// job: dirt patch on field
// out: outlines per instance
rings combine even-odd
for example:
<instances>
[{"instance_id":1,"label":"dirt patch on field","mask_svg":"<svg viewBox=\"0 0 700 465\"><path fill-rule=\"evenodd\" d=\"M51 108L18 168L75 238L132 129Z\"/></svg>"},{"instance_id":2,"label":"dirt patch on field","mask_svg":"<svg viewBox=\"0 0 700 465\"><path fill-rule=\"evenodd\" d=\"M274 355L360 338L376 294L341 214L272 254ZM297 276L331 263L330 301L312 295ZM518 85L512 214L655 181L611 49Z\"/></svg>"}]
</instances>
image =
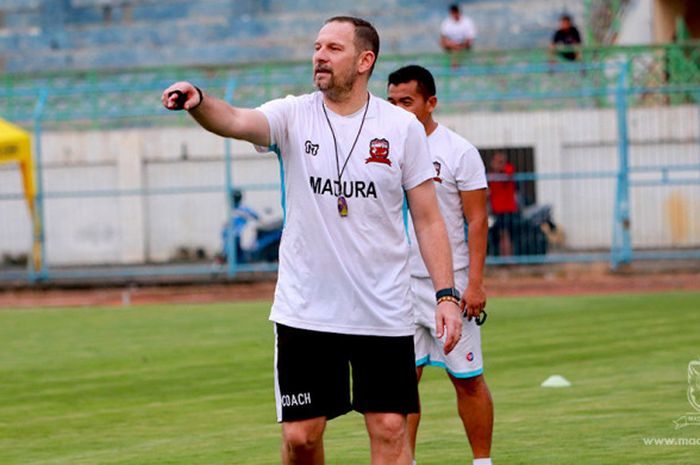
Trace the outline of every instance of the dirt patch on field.
<instances>
[{"instance_id":1,"label":"dirt patch on field","mask_svg":"<svg viewBox=\"0 0 700 465\"><path fill-rule=\"evenodd\" d=\"M61 289L57 288L43 289L16 289L0 292L0 308L70 307L85 306L121 306L154 304L203 303L250 300L271 300L274 293L275 281L270 280L251 283L199 284L157 285L114 287L102 287L79 289Z\"/></svg>"},{"instance_id":2,"label":"dirt patch on field","mask_svg":"<svg viewBox=\"0 0 700 465\"><path fill-rule=\"evenodd\" d=\"M519 277L514 279L509 277L491 278L487 283L488 293L492 296L532 296L623 293L658 292L688 290L700 291L700 274L683 273L674 275L664 274L631 275L614 275L567 277L547 276L532 278Z\"/></svg>"},{"instance_id":3,"label":"dirt patch on field","mask_svg":"<svg viewBox=\"0 0 700 465\"><path fill-rule=\"evenodd\" d=\"M657 292L687 290L700 291L700 269L657 269L642 266L612 273L605 264L580 266L566 265L555 266L496 268L490 269L485 279L488 297L626 293L633 292ZM121 306L155 304L201 303L249 300L272 300L274 293L275 281L273 277L252 282L206 283L167 285L134 285L105 287L67 288L50 287L38 288L20 288L0 290L0 308L74 307L81 306Z\"/></svg>"}]
</instances>

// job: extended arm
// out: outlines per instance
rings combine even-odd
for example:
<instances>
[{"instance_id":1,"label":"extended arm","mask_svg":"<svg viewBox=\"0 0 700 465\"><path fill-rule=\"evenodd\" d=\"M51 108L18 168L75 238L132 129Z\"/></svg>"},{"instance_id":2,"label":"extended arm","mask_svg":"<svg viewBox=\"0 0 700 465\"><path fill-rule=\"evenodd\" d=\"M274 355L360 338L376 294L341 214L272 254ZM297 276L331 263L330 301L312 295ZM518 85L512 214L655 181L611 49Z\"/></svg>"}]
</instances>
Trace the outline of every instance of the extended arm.
<instances>
[{"instance_id":1,"label":"extended arm","mask_svg":"<svg viewBox=\"0 0 700 465\"><path fill-rule=\"evenodd\" d=\"M165 108L172 110L180 109L177 104L178 96L173 92L178 91L185 95L186 99L182 108L188 111L193 118L205 129L218 135L248 141L256 145L265 147L270 145L270 127L266 117L260 110L237 108L208 94L204 94L202 99L194 86L188 82L177 82L166 89L162 95L162 102Z\"/></svg>"},{"instance_id":2,"label":"extended arm","mask_svg":"<svg viewBox=\"0 0 700 465\"><path fill-rule=\"evenodd\" d=\"M408 202L420 251L436 290L454 287L452 254L443 218L439 209L432 180L428 180L407 191ZM449 353L454 347L461 337L462 323L459 307L448 301L438 305L436 311L436 320L437 338L441 337L447 332L444 347L445 353Z\"/></svg>"},{"instance_id":3,"label":"extended arm","mask_svg":"<svg viewBox=\"0 0 700 465\"><path fill-rule=\"evenodd\" d=\"M464 215L467 221L468 227L469 273L468 286L463 295L461 305L466 310L468 318L477 317L486 306L486 296L483 284L483 274L487 248L488 226L488 218L486 202L487 198L487 189L480 189L471 191L460 191Z\"/></svg>"}]
</instances>

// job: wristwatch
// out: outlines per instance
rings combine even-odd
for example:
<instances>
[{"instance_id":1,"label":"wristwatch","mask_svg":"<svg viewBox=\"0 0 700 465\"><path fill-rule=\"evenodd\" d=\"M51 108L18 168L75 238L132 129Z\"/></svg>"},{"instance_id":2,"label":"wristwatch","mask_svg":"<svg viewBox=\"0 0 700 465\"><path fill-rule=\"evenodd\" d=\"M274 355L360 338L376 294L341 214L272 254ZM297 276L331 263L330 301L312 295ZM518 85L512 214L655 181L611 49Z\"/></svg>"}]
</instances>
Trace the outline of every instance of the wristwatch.
<instances>
[{"instance_id":1,"label":"wristwatch","mask_svg":"<svg viewBox=\"0 0 700 465\"><path fill-rule=\"evenodd\" d=\"M461 297L459 291L455 288L445 288L436 292L436 299L438 302L442 299L446 297L450 297L455 299L458 303Z\"/></svg>"}]
</instances>

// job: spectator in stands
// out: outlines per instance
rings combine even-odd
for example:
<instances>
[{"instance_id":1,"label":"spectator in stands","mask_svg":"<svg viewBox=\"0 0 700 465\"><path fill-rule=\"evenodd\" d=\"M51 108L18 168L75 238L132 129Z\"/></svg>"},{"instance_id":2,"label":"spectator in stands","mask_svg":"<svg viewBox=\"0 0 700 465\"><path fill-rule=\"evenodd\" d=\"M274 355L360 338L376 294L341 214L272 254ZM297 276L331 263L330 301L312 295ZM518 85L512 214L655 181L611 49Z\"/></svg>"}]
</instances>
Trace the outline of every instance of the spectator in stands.
<instances>
[{"instance_id":1,"label":"spectator in stands","mask_svg":"<svg viewBox=\"0 0 700 465\"><path fill-rule=\"evenodd\" d=\"M560 26L553 35L550 45L550 50L553 58L557 55L562 59L568 61L578 61L581 57L580 49L577 47L582 43L580 34L577 28L573 24L571 16L567 14L563 14L560 18Z\"/></svg>"},{"instance_id":2,"label":"spectator in stands","mask_svg":"<svg viewBox=\"0 0 700 465\"><path fill-rule=\"evenodd\" d=\"M440 43L442 48L451 54L452 66L454 67L458 66L458 61L459 53L464 50L471 50L472 46L477 34L476 28L471 18L465 15L462 15L458 4L452 4L449 8L449 16L442 21L441 28Z\"/></svg>"},{"instance_id":3,"label":"spectator in stands","mask_svg":"<svg viewBox=\"0 0 700 465\"><path fill-rule=\"evenodd\" d=\"M507 155L503 152L494 152L489 164L490 170L488 178L489 195L491 212L495 216L494 232L492 236L498 256L508 256L513 255L513 244L516 239L521 222L520 213L517 197L517 187L513 177L515 170L514 166L507 161Z\"/></svg>"}]
</instances>

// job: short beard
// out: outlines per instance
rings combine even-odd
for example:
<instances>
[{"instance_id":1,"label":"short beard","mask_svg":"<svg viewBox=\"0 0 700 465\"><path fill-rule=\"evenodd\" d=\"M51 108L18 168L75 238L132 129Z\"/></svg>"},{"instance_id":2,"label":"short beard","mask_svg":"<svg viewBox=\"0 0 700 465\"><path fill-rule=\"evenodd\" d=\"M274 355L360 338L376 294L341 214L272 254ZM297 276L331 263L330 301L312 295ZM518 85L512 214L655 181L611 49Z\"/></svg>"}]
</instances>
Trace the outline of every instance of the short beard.
<instances>
[{"instance_id":1,"label":"short beard","mask_svg":"<svg viewBox=\"0 0 700 465\"><path fill-rule=\"evenodd\" d=\"M345 96L350 93L358 77L357 69L353 68L344 79L335 77L337 76L332 73L329 80L322 84L315 81L315 86L330 100L335 102L343 100Z\"/></svg>"}]
</instances>

